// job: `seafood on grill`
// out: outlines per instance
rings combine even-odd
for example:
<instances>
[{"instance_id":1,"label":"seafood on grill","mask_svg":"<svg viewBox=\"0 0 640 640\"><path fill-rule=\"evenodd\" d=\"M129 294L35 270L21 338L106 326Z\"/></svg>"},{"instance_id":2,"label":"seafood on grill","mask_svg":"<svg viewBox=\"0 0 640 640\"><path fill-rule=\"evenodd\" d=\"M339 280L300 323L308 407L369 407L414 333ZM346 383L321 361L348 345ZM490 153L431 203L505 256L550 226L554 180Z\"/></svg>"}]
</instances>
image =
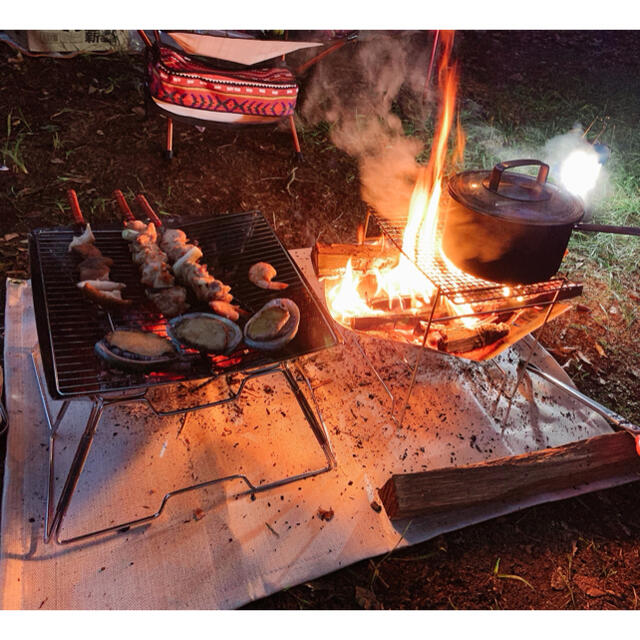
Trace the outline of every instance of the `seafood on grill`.
<instances>
[{"instance_id":1,"label":"seafood on grill","mask_svg":"<svg viewBox=\"0 0 640 640\"><path fill-rule=\"evenodd\" d=\"M109 291L107 292L122 290L127 286L124 283L116 282L109 280L91 280L89 279L78 282L76 286L81 289L89 286L102 291Z\"/></svg>"},{"instance_id":2,"label":"seafood on grill","mask_svg":"<svg viewBox=\"0 0 640 640\"><path fill-rule=\"evenodd\" d=\"M169 318L177 316L181 314L190 307L187 301L187 292L185 288L181 286L171 286L173 287L162 288L155 291L150 290L146 290L146 295L162 314Z\"/></svg>"},{"instance_id":3,"label":"seafood on grill","mask_svg":"<svg viewBox=\"0 0 640 640\"><path fill-rule=\"evenodd\" d=\"M126 285L122 283L115 282L108 280L85 280L77 283L77 285L85 296L94 302L107 308L130 306L134 301L122 298L122 290Z\"/></svg>"},{"instance_id":4,"label":"seafood on grill","mask_svg":"<svg viewBox=\"0 0 640 640\"><path fill-rule=\"evenodd\" d=\"M217 315L205 313L192 313L170 320L168 327L168 332L171 338L179 344L205 352L219 354L229 354L236 348L242 339L242 332L236 324L228 319Z\"/></svg>"},{"instance_id":5,"label":"seafood on grill","mask_svg":"<svg viewBox=\"0 0 640 640\"><path fill-rule=\"evenodd\" d=\"M190 243L186 233L180 229L166 229L142 193L136 199L152 221L147 227L152 229L154 236L153 240L159 242L159 249L163 254L165 261L172 265L173 274L185 286L192 290L198 301L207 304L214 313L222 315L230 319L237 319L239 309L230 303L233 297L230 293L230 287L209 273L207 265L199 262L203 255L201 249L194 244ZM117 193L121 207L130 220L132 217L122 195ZM128 233L132 235L136 231L131 229ZM136 222L136 226L140 229L140 223ZM137 242L141 241L136 237Z\"/></svg>"},{"instance_id":6,"label":"seafood on grill","mask_svg":"<svg viewBox=\"0 0 640 640\"><path fill-rule=\"evenodd\" d=\"M170 340L152 332L126 328L113 330L95 345L95 353L109 365L123 369L150 371L159 369L173 363L178 358L178 352Z\"/></svg>"},{"instance_id":7,"label":"seafood on grill","mask_svg":"<svg viewBox=\"0 0 640 640\"><path fill-rule=\"evenodd\" d=\"M122 298L122 290L127 286L123 283L111 281L109 277L113 260L103 255L95 243L95 237L88 222L82 233L73 237L68 247L68 251L76 254L83 259L77 266L80 280L77 285L85 296L94 302L106 308L112 308L132 305L132 301Z\"/></svg>"},{"instance_id":8,"label":"seafood on grill","mask_svg":"<svg viewBox=\"0 0 640 640\"><path fill-rule=\"evenodd\" d=\"M157 244L158 234L155 226L152 222L147 224L138 220L127 220L121 236L128 242L133 262L139 266L142 284L147 287L146 295L165 317L173 317L184 313L189 307L186 290L181 285L176 285L174 276L171 270L167 255Z\"/></svg>"},{"instance_id":9,"label":"seafood on grill","mask_svg":"<svg viewBox=\"0 0 640 640\"><path fill-rule=\"evenodd\" d=\"M72 239L68 247L68 252L73 252L83 258L96 257L100 257L103 255L95 244L95 237L92 231L89 223L87 223L83 232L79 235L75 235Z\"/></svg>"},{"instance_id":10,"label":"seafood on grill","mask_svg":"<svg viewBox=\"0 0 640 640\"><path fill-rule=\"evenodd\" d=\"M82 233L73 237L68 247L68 252L70 253L74 251L81 253L80 247L87 246L94 246L95 241L95 237L91 229L90 223L87 223Z\"/></svg>"},{"instance_id":11,"label":"seafood on grill","mask_svg":"<svg viewBox=\"0 0 640 640\"><path fill-rule=\"evenodd\" d=\"M275 298L267 303L253 316L247 322L244 328L244 340L247 345L257 349L273 351L283 347L294 338L298 331L300 319L300 311L296 304L288 298Z\"/></svg>"},{"instance_id":12,"label":"seafood on grill","mask_svg":"<svg viewBox=\"0 0 640 640\"><path fill-rule=\"evenodd\" d=\"M129 241L129 246L133 262L139 266L141 274L141 281L145 286L153 288L167 288L173 286L175 282L166 254L161 250L157 243L157 232L153 223L149 223L144 229L136 228L135 230L127 226L122 235ZM126 230L135 232L125 234Z\"/></svg>"},{"instance_id":13,"label":"seafood on grill","mask_svg":"<svg viewBox=\"0 0 640 640\"><path fill-rule=\"evenodd\" d=\"M187 235L181 229L165 229L162 234L160 241L160 247L166 254L173 264L172 269L177 279L191 289L199 301L207 304L214 313L235 321L239 316L239 308L231 303L233 297L230 291L231 287L214 277L209 271L207 265L199 262L203 255L202 250L196 245L189 243Z\"/></svg>"},{"instance_id":14,"label":"seafood on grill","mask_svg":"<svg viewBox=\"0 0 640 640\"><path fill-rule=\"evenodd\" d=\"M113 264L113 259L100 255L102 256L92 256L84 259L78 266L81 281L90 280L109 280L110 269Z\"/></svg>"},{"instance_id":15,"label":"seafood on grill","mask_svg":"<svg viewBox=\"0 0 640 640\"><path fill-rule=\"evenodd\" d=\"M289 286L287 283L274 281L273 279L276 275L277 271L271 264L264 262L258 262L250 267L248 274L249 280L258 287L266 289L279 290L285 289Z\"/></svg>"}]
</instances>

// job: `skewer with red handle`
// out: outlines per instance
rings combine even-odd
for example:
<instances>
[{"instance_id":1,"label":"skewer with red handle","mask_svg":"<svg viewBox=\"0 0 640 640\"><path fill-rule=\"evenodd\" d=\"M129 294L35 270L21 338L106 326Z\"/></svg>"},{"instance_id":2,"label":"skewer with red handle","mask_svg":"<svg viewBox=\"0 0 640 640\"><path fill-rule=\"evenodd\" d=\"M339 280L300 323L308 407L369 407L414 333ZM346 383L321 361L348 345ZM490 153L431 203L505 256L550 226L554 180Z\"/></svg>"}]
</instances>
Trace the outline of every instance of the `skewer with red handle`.
<instances>
[{"instance_id":1,"label":"skewer with red handle","mask_svg":"<svg viewBox=\"0 0 640 640\"><path fill-rule=\"evenodd\" d=\"M156 227L159 228L163 226L163 224L143 194L139 194L136 196L136 200L140 205L151 222L153 222Z\"/></svg>"},{"instance_id":2,"label":"skewer with red handle","mask_svg":"<svg viewBox=\"0 0 640 640\"><path fill-rule=\"evenodd\" d=\"M125 220L126 221L133 221L136 219L128 205L123 193L119 190L114 190L113 195L117 202Z\"/></svg>"},{"instance_id":3,"label":"skewer with red handle","mask_svg":"<svg viewBox=\"0 0 640 640\"><path fill-rule=\"evenodd\" d=\"M82 214L76 192L72 189L67 190L67 195L71 210L74 220L78 225L83 226L85 225L85 221Z\"/></svg>"}]
</instances>

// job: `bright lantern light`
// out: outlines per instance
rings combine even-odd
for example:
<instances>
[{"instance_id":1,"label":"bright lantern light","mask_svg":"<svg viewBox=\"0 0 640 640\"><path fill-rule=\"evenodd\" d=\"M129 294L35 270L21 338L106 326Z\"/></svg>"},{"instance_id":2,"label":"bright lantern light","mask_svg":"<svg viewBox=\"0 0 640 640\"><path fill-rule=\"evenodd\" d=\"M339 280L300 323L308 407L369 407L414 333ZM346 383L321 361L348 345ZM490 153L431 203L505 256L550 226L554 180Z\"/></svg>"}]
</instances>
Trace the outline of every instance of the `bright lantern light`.
<instances>
[{"instance_id":1,"label":"bright lantern light","mask_svg":"<svg viewBox=\"0 0 640 640\"><path fill-rule=\"evenodd\" d=\"M563 162L560 168L560 179L567 190L576 195L584 199L588 193L592 190L595 185L601 169L601 165L599 161L599 157L596 151L590 148L588 149L581 149L571 152Z\"/></svg>"}]
</instances>

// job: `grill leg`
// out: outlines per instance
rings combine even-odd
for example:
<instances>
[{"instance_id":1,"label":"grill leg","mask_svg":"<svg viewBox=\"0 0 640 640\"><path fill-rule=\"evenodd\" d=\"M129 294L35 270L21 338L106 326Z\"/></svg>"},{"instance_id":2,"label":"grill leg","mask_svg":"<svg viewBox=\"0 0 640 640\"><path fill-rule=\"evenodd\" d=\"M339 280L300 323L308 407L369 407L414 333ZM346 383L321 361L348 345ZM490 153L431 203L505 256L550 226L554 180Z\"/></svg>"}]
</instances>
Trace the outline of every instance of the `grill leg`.
<instances>
[{"instance_id":1,"label":"grill leg","mask_svg":"<svg viewBox=\"0 0 640 640\"><path fill-rule=\"evenodd\" d=\"M418 370L425 350L429 332L436 308L438 307L440 301L441 291L438 286L434 303L432 307L427 325L424 334L421 347L416 355L416 359L410 381L408 390L399 410L400 414L396 421L397 427L401 427L404 419L405 413L409 403L410 398L412 394L416 379ZM392 417L393 419L395 406L392 410Z\"/></svg>"},{"instance_id":2,"label":"grill leg","mask_svg":"<svg viewBox=\"0 0 640 640\"><path fill-rule=\"evenodd\" d=\"M95 398L84 432L78 444L74 457L53 515L45 534L45 542L49 541L50 537L55 534L57 543L61 543L59 533L65 516L69 506L90 449L104 406L103 399ZM50 484L54 477L54 433L50 440ZM54 492L51 486L50 495Z\"/></svg>"},{"instance_id":3,"label":"grill leg","mask_svg":"<svg viewBox=\"0 0 640 640\"><path fill-rule=\"evenodd\" d=\"M238 493L237 497L249 495L253 500L257 494L328 472L335 468L336 460L331 447L327 430L309 379L298 365L298 370L308 388L315 406L314 411L299 386L295 376L284 363L248 374L236 393L224 399L189 409L165 412L164 416L182 414L185 419L189 412L222 404L238 399L247 381L262 375L279 373L283 375L319 445L325 457L324 466L256 486L243 473L216 478L168 492L162 499L159 509L151 515L64 539L60 538L60 531L86 460L104 408L109 405L132 402L145 402L158 417L164 413L156 410L146 397L142 395L106 400L99 396L91 398L93 405L60 496L54 508L54 486L55 438L58 427L69 405L69 401L65 400L54 421L48 405L34 351L32 356L42 400L50 430L49 473L49 488L45 521L44 542L49 542L52 537L60 545L70 544L109 533L121 532L136 526L147 524L161 515L168 500L174 496L230 481L241 481L246 486L245 490Z\"/></svg>"},{"instance_id":4,"label":"grill leg","mask_svg":"<svg viewBox=\"0 0 640 640\"><path fill-rule=\"evenodd\" d=\"M536 332L532 334L533 340L529 345L529 350L526 359L520 358L518 365L515 385L510 393L504 393L504 387L506 383L506 378L504 379L503 384L496 401L496 406L501 396L505 396L508 402L504 416L502 420L503 424L506 425L511 409L514 398L519 388L529 363L535 350L540 344L540 339L550 317L553 309L559 298L562 289L566 283L566 279L563 279L561 287L557 290L551 303L547 308L544 320L542 324Z\"/></svg>"}]
</instances>

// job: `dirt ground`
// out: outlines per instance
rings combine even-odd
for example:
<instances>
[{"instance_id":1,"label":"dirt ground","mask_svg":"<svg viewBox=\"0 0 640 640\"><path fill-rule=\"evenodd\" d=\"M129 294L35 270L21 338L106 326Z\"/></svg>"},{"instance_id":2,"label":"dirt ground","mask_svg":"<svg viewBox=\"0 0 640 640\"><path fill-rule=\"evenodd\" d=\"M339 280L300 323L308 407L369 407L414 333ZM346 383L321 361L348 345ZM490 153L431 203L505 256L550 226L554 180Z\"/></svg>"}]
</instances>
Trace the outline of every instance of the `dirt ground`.
<instances>
[{"instance_id":1,"label":"dirt ground","mask_svg":"<svg viewBox=\"0 0 640 640\"><path fill-rule=\"evenodd\" d=\"M255 209L263 210L288 249L309 246L317 240L352 242L366 210L360 196L357 162L331 144L323 127L300 129L305 162L295 163L289 131L266 128L243 130L209 128L202 132L186 124L176 124L174 160L168 163L161 155L165 121L155 113L145 119L142 81L143 65L141 56L79 56L69 60L21 57L5 44L0 44L0 142L7 140L23 164L5 161L10 170L0 172L0 274L3 284L6 276L28 276L27 235L32 228L70 224L65 191L75 188L86 217L94 224L119 219L112 192L118 188L128 195L143 193L160 212L185 218ZM640 517L636 483L561 502L542 505L445 535L415 547L361 563L246 606L251 609L637 609L640 589ZM584 267L570 274L585 285L579 305L549 327L542 340L583 391L636 422L640 421L640 362L636 339L640 326L635 310L640 296L639 273L624 275L629 296L626 307ZM553 73L553 65L539 65L541 50L546 61L557 61L570 52L575 65L565 73L588 73L603 53L595 34L574 34L568 42L551 33L524 32L507 37L479 31L459 34L463 71L460 94L486 105L492 92L504 85L506 58L531 83L542 73ZM629 73L628 46L638 44L638 34L623 34L608 43L607 59L612 72ZM465 66L485 73L465 73Z\"/></svg>"}]
</instances>

